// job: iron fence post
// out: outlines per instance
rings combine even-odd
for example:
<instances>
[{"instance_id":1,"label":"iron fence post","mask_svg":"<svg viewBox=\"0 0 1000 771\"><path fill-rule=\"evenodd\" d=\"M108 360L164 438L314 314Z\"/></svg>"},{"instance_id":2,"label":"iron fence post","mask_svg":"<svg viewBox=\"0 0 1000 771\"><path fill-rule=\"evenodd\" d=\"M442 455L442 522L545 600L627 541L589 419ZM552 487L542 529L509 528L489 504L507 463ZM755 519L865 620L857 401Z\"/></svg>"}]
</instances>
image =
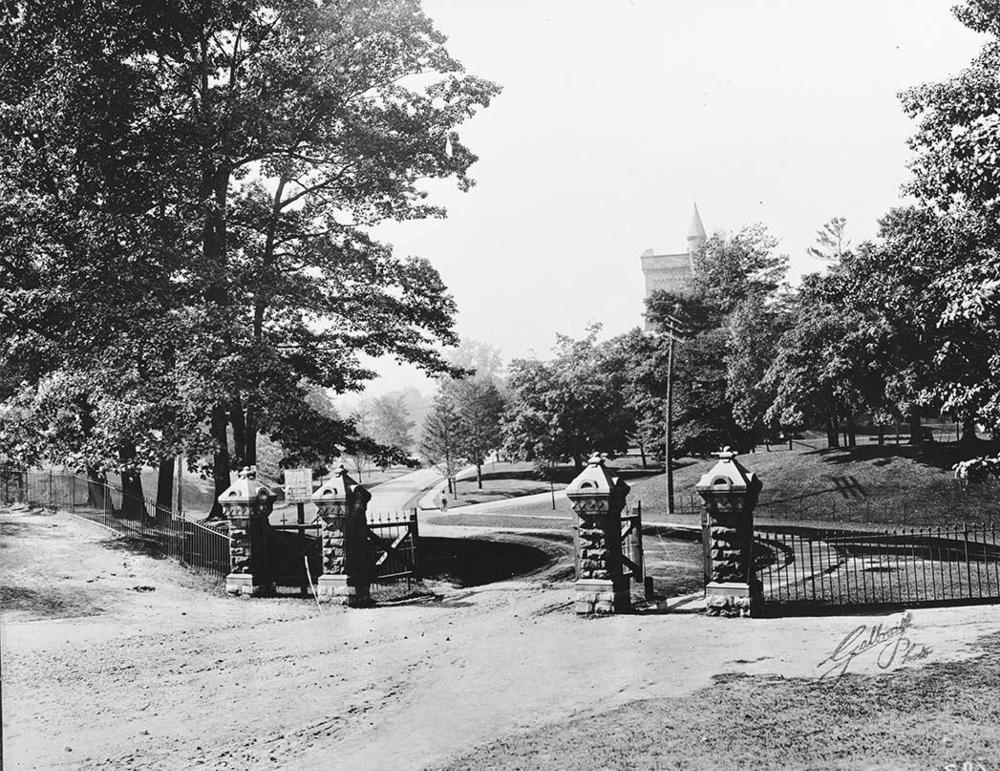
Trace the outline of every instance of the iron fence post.
<instances>
[{"instance_id":1,"label":"iron fence post","mask_svg":"<svg viewBox=\"0 0 1000 771\"><path fill-rule=\"evenodd\" d=\"M972 596L971 577L971 566L969 557L968 538L968 529L967 526L964 530L964 543L965 559L967 571L968 587L967 593L970 600Z\"/></svg>"},{"instance_id":2,"label":"iron fence post","mask_svg":"<svg viewBox=\"0 0 1000 771\"><path fill-rule=\"evenodd\" d=\"M412 559L413 569L413 576L415 580L421 580L421 571L419 559L419 538L418 515L418 510L414 508L411 515L411 537L413 549L413 555Z\"/></svg>"}]
</instances>

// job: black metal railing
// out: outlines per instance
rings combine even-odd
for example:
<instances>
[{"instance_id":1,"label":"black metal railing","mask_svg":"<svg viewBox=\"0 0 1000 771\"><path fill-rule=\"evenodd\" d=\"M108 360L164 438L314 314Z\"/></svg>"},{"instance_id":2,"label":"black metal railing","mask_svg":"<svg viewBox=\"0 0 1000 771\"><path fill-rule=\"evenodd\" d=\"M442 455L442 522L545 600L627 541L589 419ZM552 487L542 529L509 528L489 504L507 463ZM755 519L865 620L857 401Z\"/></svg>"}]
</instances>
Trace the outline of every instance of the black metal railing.
<instances>
[{"instance_id":1,"label":"black metal railing","mask_svg":"<svg viewBox=\"0 0 1000 771\"><path fill-rule=\"evenodd\" d=\"M996 524L956 525L946 527L855 532L839 530L777 529L757 529L754 534L754 572L761 583L765 603L851 605L907 605L933 603L1000 600L1000 545Z\"/></svg>"},{"instance_id":2,"label":"black metal railing","mask_svg":"<svg viewBox=\"0 0 1000 771\"><path fill-rule=\"evenodd\" d=\"M226 576L230 566L228 534L209 525L188 519L184 514L158 505L152 500L131 494L107 482L68 473L29 470L21 474L24 503L35 506L65 510L114 530L136 545L158 554L175 559L188 566L208 571L218 576Z\"/></svg>"}]
</instances>

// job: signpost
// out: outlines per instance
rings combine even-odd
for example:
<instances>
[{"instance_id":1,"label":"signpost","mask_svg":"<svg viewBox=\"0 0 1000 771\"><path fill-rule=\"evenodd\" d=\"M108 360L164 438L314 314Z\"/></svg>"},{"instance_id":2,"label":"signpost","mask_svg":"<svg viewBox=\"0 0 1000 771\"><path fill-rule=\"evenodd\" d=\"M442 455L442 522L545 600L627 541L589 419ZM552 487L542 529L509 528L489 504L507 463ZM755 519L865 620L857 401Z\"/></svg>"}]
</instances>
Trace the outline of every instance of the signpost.
<instances>
[{"instance_id":1,"label":"signpost","mask_svg":"<svg viewBox=\"0 0 1000 771\"><path fill-rule=\"evenodd\" d=\"M284 483L286 503L295 503L297 508L297 525L305 526L305 515L304 506L306 502L310 500L313 492L312 469L308 468L299 468L297 469L286 469L284 473ZM299 527L299 540L304 550L305 540L305 528Z\"/></svg>"},{"instance_id":2,"label":"signpost","mask_svg":"<svg viewBox=\"0 0 1000 771\"><path fill-rule=\"evenodd\" d=\"M296 469L285 469L284 474L284 484L286 501L290 503L296 503L300 505L310 500L313 492L312 469L308 468L300 468Z\"/></svg>"}]
</instances>

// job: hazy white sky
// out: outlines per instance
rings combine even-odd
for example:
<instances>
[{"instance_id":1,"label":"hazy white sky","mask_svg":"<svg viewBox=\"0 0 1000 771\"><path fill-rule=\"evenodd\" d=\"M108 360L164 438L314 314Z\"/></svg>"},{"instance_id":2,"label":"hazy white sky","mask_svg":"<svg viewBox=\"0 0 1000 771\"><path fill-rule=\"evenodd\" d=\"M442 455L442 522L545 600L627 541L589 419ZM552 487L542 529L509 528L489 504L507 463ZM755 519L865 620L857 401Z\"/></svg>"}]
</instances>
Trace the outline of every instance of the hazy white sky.
<instances>
[{"instance_id":1,"label":"hazy white sky","mask_svg":"<svg viewBox=\"0 0 1000 771\"><path fill-rule=\"evenodd\" d=\"M579 337L591 319L602 322L608 336L640 324L644 291L639 257L643 250L683 251L692 204L696 199L708 233L763 221L778 238L796 273L820 268L804 254L818 228L832 216L845 216L853 244L873 236L880 216L899 202L909 154L905 141L915 127L901 112L898 91L956 73L973 57L982 41L952 18L949 0L686 0L423 0L426 12L449 38L449 49L471 72L502 84L505 92L462 130L463 139L481 158L471 172L479 184L467 195L446 186L434 188L435 198L449 207L448 219L381 226L376 234L400 252L430 258L459 303L458 333L501 347L504 358L549 354L557 332ZM413 370L389 365L368 392L375 394L411 383L428 392L433 387Z\"/></svg>"}]
</instances>

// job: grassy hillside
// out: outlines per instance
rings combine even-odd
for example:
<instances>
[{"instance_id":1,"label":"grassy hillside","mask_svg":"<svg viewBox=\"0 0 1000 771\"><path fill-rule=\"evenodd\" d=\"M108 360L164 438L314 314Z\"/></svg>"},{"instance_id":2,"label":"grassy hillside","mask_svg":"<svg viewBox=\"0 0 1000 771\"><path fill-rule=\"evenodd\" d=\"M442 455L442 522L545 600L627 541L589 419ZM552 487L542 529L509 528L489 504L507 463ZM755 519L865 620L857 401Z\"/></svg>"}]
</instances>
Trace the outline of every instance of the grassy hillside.
<instances>
[{"instance_id":1,"label":"grassy hillside","mask_svg":"<svg viewBox=\"0 0 1000 771\"><path fill-rule=\"evenodd\" d=\"M757 473L763 484L756 517L808 522L869 522L900 526L928 526L956 522L1000 522L1000 483L966 486L954 478L951 468L956 461L997 450L984 442L973 446L938 442L921 447L869 444L849 449L823 449L824 442L797 442L791 451L786 445L768 452L761 450L738 458L747 469ZM697 459L683 459L674 473L675 504L678 512L696 514L702 506L694 488L700 476L714 466L715 458ZM666 519L665 474L661 474L631 481L630 503L642 502L643 515L650 520Z\"/></svg>"}]
</instances>

